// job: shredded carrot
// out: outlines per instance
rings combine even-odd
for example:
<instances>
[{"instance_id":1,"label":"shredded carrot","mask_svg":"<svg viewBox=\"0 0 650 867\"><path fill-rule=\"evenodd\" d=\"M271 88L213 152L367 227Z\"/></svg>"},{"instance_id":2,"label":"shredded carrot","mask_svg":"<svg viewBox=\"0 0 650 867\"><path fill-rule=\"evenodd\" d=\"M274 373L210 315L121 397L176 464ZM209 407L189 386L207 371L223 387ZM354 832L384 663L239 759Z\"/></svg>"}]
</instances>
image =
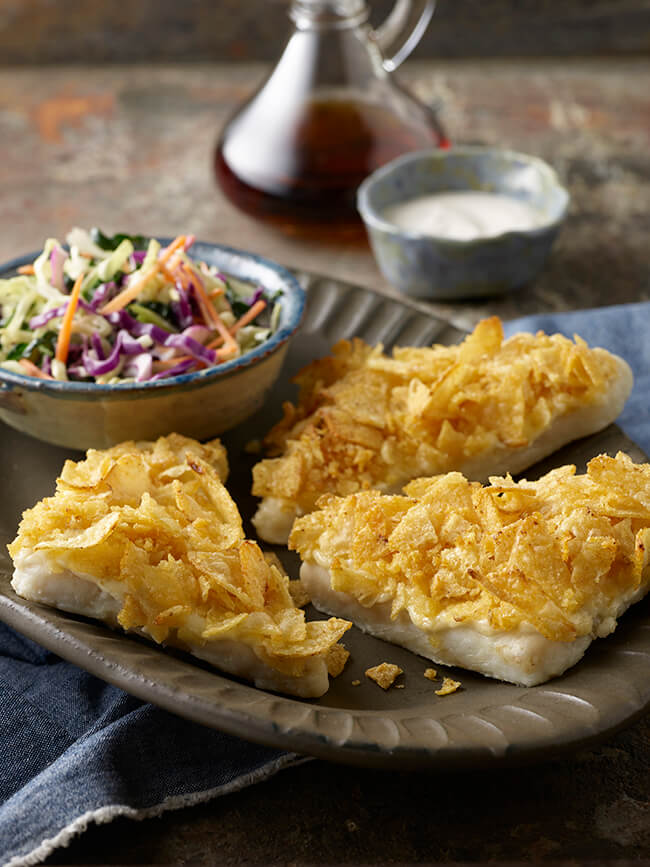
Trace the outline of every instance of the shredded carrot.
<instances>
[{"instance_id":1,"label":"shredded carrot","mask_svg":"<svg viewBox=\"0 0 650 867\"><path fill-rule=\"evenodd\" d=\"M179 236L167 249L163 255L167 257L174 253L167 265L163 265L165 275L172 283L180 282L184 289L189 290L191 283L194 287L196 298L204 322L208 327L221 333L226 331L217 310L212 303L211 298L205 290L202 279L198 271L188 263L181 260L181 239L185 240L183 236ZM161 255L159 263L163 260Z\"/></svg>"},{"instance_id":2,"label":"shredded carrot","mask_svg":"<svg viewBox=\"0 0 650 867\"><path fill-rule=\"evenodd\" d=\"M172 257L168 260L164 266L170 273L174 272L178 267L181 262L182 256L182 251L177 250Z\"/></svg>"},{"instance_id":3,"label":"shredded carrot","mask_svg":"<svg viewBox=\"0 0 650 867\"><path fill-rule=\"evenodd\" d=\"M126 288L105 305L99 312L105 315L119 311L136 298L139 293L146 282L158 272L162 267L167 271L165 265L173 254L185 244L185 236L181 235L176 238L165 250L160 253L157 261L150 266L145 272L140 274L139 279L135 281ZM168 280L172 276L166 274Z\"/></svg>"},{"instance_id":4,"label":"shredded carrot","mask_svg":"<svg viewBox=\"0 0 650 867\"><path fill-rule=\"evenodd\" d=\"M221 332L225 327L219 315L210 298L206 292L201 279L199 275L193 271L191 276L195 279L192 281L198 303L207 325Z\"/></svg>"},{"instance_id":5,"label":"shredded carrot","mask_svg":"<svg viewBox=\"0 0 650 867\"><path fill-rule=\"evenodd\" d=\"M228 344L224 346L217 350L217 359L220 361L224 361L236 356L239 350L238 344L234 341L232 344Z\"/></svg>"},{"instance_id":6,"label":"shredded carrot","mask_svg":"<svg viewBox=\"0 0 650 867\"><path fill-rule=\"evenodd\" d=\"M166 369L186 360L192 356L186 355L182 356L175 356L165 359L157 359L153 361L153 365L154 369L159 370Z\"/></svg>"},{"instance_id":7,"label":"shredded carrot","mask_svg":"<svg viewBox=\"0 0 650 867\"><path fill-rule=\"evenodd\" d=\"M159 270L159 263L157 262L147 268L145 272L140 274L139 278L132 283L105 305L101 308L100 313L106 315L120 310L136 298L143 287Z\"/></svg>"},{"instance_id":8,"label":"shredded carrot","mask_svg":"<svg viewBox=\"0 0 650 867\"><path fill-rule=\"evenodd\" d=\"M158 258L158 262L163 265L165 265L176 251L184 247L186 240L186 236L180 234L165 250L161 251Z\"/></svg>"},{"instance_id":9,"label":"shredded carrot","mask_svg":"<svg viewBox=\"0 0 650 867\"><path fill-rule=\"evenodd\" d=\"M252 305L248 311L244 314L230 327L229 331L230 335L234 335L243 327L255 319L267 306L267 302L261 299ZM216 348L222 345L223 339L220 335L207 344L208 348Z\"/></svg>"},{"instance_id":10,"label":"shredded carrot","mask_svg":"<svg viewBox=\"0 0 650 867\"><path fill-rule=\"evenodd\" d=\"M65 364L67 360L74 316L75 312L77 308L84 276L80 274L75 281L65 313L62 319L61 326L57 340L55 352L55 358Z\"/></svg>"},{"instance_id":11,"label":"shredded carrot","mask_svg":"<svg viewBox=\"0 0 650 867\"><path fill-rule=\"evenodd\" d=\"M204 287L202 279L195 269L190 269L190 273L193 278L192 283L195 289L196 296L200 309L205 321L206 325L217 331L223 340L225 347L232 351L238 351L238 345L223 322L206 291Z\"/></svg>"},{"instance_id":12,"label":"shredded carrot","mask_svg":"<svg viewBox=\"0 0 650 867\"><path fill-rule=\"evenodd\" d=\"M255 319L267 306L267 302L261 299L260 299L251 306L248 311L237 320L229 330L233 335L243 327Z\"/></svg>"},{"instance_id":13,"label":"shredded carrot","mask_svg":"<svg viewBox=\"0 0 650 867\"><path fill-rule=\"evenodd\" d=\"M224 343L223 347L217 350L217 357L222 360L225 358L230 357L239 353L239 347L236 341L228 331L226 330L224 337ZM221 323L224 328L223 323Z\"/></svg>"},{"instance_id":14,"label":"shredded carrot","mask_svg":"<svg viewBox=\"0 0 650 867\"><path fill-rule=\"evenodd\" d=\"M46 373L29 360L23 358L18 362L25 370L30 375L42 379L51 380L55 378Z\"/></svg>"},{"instance_id":15,"label":"shredded carrot","mask_svg":"<svg viewBox=\"0 0 650 867\"><path fill-rule=\"evenodd\" d=\"M19 274L24 275L33 275L35 272L34 266L31 264L27 264L18 267L17 270Z\"/></svg>"},{"instance_id":16,"label":"shredded carrot","mask_svg":"<svg viewBox=\"0 0 650 867\"><path fill-rule=\"evenodd\" d=\"M167 265L163 264L161 265L159 261L158 263L160 271L163 275L170 283L175 284L177 280L176 276L172 272L168 263Z\"/></svg>"}]
</instances>

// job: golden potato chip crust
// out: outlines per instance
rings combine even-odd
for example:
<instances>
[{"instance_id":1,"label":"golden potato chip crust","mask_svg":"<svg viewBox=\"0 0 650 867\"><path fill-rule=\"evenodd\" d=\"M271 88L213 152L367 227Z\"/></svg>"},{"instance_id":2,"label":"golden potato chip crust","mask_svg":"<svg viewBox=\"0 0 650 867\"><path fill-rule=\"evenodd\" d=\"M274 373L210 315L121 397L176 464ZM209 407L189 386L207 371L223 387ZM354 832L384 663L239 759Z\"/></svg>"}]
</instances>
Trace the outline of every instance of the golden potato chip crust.
<instances>
[{"instance_id":1,"label":"golden potato chip crust","mask_svg":"<svg viewBox=\"0 0 650 867\"><path fill-rule=\"evenodd\" d=\"M295 606L301 608L310 603L311 600L308 592L303 583L300 579L292 579L289 583L289 589Z\"/></svg>"},{"instance_id":2,"label":"golden potato chip crust","mask_svg":"<svg viewBox=\"0 0 650 867\"><path fill-rule=\"evenodd\" d=\"M240 513L221 481L227 471L226 452L217 440L203 445L175 434L150 443L125 443L104 451L89 450L85 461L65 463L54 494L24 513L16 539L8 548L14 560L22 551L41 552L56 559L57 568L88 577L122 603L117 622L125 629L143 631L160 643L173 638L174 643L190 646L228 638L248 645L263 662L290 676L299 676L307 659L326 655L351 624L335 618L307 624L304 613L294 605L287 576L275 562L268 563L257 544L244 538Z\"/></svg>"},{"instance_id":3,"label":"golden potato chip crust","mask_svg":"<svg viewBox=\"0 0 650 867\"><path fill-rule=\"evenodd\" d=\"M618 359L602 349L593 349L577 336L573 341L560 335L518 334L504 341L501 322L496 316L480 323L461 345L426 348L396 348L390 357L358 340L338 342L331 356L311 363L295 378L301 389L297 406L284 404L284 418L266 435L265 446L271 456L254 467L253 493L259 497L291 501L303 514L313 509L320 494L326 491L342 496L372 487L387 491L398 489L406 479L457 469L463 463L496 448L523 448L538 438L558 417L600 401L620 372Z\"/></svg>"},{"instance_id":4,"label":"golden potato chip crust","mask_svg":"<svg viewBox=\"0 0 650 867\"><path fill-rule=\"evenodd\" d=\"M602 455L590 461L585 475L578 475L574 466L561 467L532 482L493 477L488 486L470 482L458 472L415 481L404 488L404 495L383 495L375 491L361 492L344 498L324 497L319 510L296 520L289 544L304 559L327 567L333 590L347 594L365 606L390 602L392 619L405 610L413 622L430 633L468 622L491 632L531 626L549 640L569 643L578 637L606 635L613 630L621 601L632 597L650 583L648 564L650 541L650 464L637 465L621 452L614 458Z\"/></svg>"}]
</instances>

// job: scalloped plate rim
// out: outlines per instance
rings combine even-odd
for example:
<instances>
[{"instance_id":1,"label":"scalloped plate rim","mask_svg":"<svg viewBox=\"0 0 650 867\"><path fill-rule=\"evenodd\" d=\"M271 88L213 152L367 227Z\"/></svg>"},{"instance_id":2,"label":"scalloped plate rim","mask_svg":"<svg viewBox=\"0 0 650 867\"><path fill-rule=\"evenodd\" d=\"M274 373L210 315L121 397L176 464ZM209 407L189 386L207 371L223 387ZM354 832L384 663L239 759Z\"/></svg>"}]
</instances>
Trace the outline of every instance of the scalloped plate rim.
<instances>
[{"instance_id":1,"label":"scalloped plate rim","mask_svg":"<svg viewBox=\"0 0 650 867\"><path fill-rule=\"evenodd\" d=\"M188 719L266 745L334 761L370 767L412 770L436 770L515 765L554 758L605 739L643 715L650 706L650 683L632 680L635 697L596 705L578 696L578 701L594 709L595 722L567 719L560 725L518 702L549 692L571 696L570 685L577 678L585 694L607 673L613 664L613 677L633 672L632 661L618 662L614 650L631 633L647 631L648 635L640 653L650 658L650 616L639 610L640 602L625 618L615 636L598 641L588 652L586 672L578 666L547 684L528 689L479 678L479 699L470 713L459 713L453 696L431 699L432 710L409 706L397 711L359 707L338 708L312 700L294 699L258 689L219 672L185 654L161 648L146 640L112 631L99 623L24 600L12 593L7 571L0 566L0 619L62 657L122 689ZM419 306L322 276L301 274L303 282L314 282L329 305L325 321L350 294L370 295L376 310L399 308L411 317L428 316ZM548 724L546 734L535 733L534 727L514 738L489 719L489 715L512 707L526 718L536 717ZM473 719L500 734L491 744L467 733L467 723ZM409 732L407 724L446 733L446 742L437 744L425 736ZM460 735L449 734L450 719L457 717L466 724ZM337 739L331 732L333 720L340 720L349 734ZM506 702L490 703L490 693L503 692L511 698ZM443 329L455 326L430 314L429 318ZM557 711L562 701L548 701L548 712ZM133 661L138 656L147 663L141 671ZM318 716L328 719L328 725L319 730ZM386 731L385 743L376 733L383 725ZM609 655L601 649L608 640L613 647ZM607 664L603 667L596 660L604 655ZM305 339L302 328L294 340ZM0 440L6 429L0 425ZM154 676L162 668L163 678ZM196 685L205 685L202 694ZM567 715L560 709L560 719Z\"/></svg>"}]
</instances>

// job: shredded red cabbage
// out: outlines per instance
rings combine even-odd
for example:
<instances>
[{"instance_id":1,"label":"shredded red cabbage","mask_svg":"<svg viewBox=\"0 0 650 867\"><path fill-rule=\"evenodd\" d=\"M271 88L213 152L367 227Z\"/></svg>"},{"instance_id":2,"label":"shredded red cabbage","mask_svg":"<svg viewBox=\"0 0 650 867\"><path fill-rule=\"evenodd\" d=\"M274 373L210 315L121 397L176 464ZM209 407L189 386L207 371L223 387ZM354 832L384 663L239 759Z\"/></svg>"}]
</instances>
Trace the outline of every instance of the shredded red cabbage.
<instances>
[{"instance_id":1,"label":"shredded red cabbage","mask_svg":"<svg viewBox=\"0 0 650 867\"><path fill-rule=\"evenodd\" d=\"M53 319L64 315L70 301L67 301L58 307L44 313L38 315L29 320L29 327L34 330L46 324ZM79 297L78 306L90 313L95 312L89 304L83 299Z\"/></svg>"},{"instance_id":2,"label":"shredded red cabbage","mask_svg":"<svg viewBox=\"0 0 650 867\"><path fill-rule=\"evenodd\" d=\"M68 360L73 363L77 362L82 354L84 348L82 344L76 343L71 343L69 347L68 356Z\"/></svg>"},{"instance_id":3,"label":"shredded red cabbage","mask_svg":"<svg viewBox=\"0 0 650 867\"><path fill-rule=\"evenodd\" d=\"M175 288L178 293L179 299L171 303L171 307L181 329L185 329L193 324L194 318L193 312L189 296L184 287L177 281Z\"/></svg>"},{"instance_id":4,"label":"shredded red cabbage","mask_svg":"<svg viewBox=\"0 0 650 867\"><path fill-rule=\"evenodd\" d=\"M153 360L151 354L144 352L130 358L122 371L122 375L126 377L132 377L138 382L148 381L152 375L152 370Z\"/></svg>"},{"instance_id":5,"label":"shredded red cabbage","mask_svg":"<svg viewBox=\"0 0 650 867\"><path fill-rule=\"evenodd\" d=\"M52 249L50 256L51 278L51 285L61 292L64 292L64 274L63 267L67 257L66 253L57 243Z\"/></svg>"},{"instance_id":6,"label":"shredded red cabbage","mask_svg":"<svg viewBox=\"0 0 650 867\"><path fill-rule=\"evenodd\" d=\"M95 290L90 305L93 310L97 311L115 295L119 289L115 281L112 281L99 285Z\"/></svg>"},{"instance_id":7,"label":"shredded red cabbage","mask_svg":"<svg viewBox=\"0 0 650 867\"><path fill-rule=\"evenodd\" d=\"M186 333L181 334L172 334L168 336L164 342L164 345L181 350L191 355L195 358L205 361L210 364L214 364L217 357L216 351L204 346Z\"/></svg>"},{"instance_id":8,"label":"shredded red cabbage","mask_svg":"<svg viewBox=\"0 0 650 867\"><path fill-rule=\"evenodd\" d=\"M193 359L187 359L164 371L160 372L151 376L149 381L156 381L161 379L178 375L184 373L190 368L194 366L195 362Z\"/></svg>"},{"instance_id":9,"label":"shredded red cabbage","mask_svg":"<svg viewBox=\"0 0 650 867\"><path fill-rule=\"evenodd\" d=\"M127 331L132 335L138 337L146 335L151 337L154 342L164 344L165 340L170 333L152 323L142 323L130 315L126 310L122 309L114 313L111 313L106 317L111 324Z\"/></svg>"},{"instance_id":10,"label":"shredded red cabbage","mask_svg":"<svg viewBox=\"0 0 650 867\"><path fill-rule=\"evenodd\" d=\"M258 287L253 294L253 295L246 299L243 299L243 303L250 307L258 301L264 295L264 291L262 287Z\"/></svg>"},{"instance_id":11,"label":"shredded red cabbage","mask_svg":"<svg viewBox=\"0 0 650 867\"><path fill-rule=\"evenodd\" d=\"M124 330L119 330L116 341L110 354L105 359L100 359L94 356L91 350L84 350L82 354L82 363L89 376L102 376L111 372L116 369L120 362L122 355L136 355L142 353L143 348L139 341L134 338Z\"/></svg>"},{"instance_id":12,"label":"shredded red cabbage","mask_svg":"<svg viewBox=\"0 0 650 867\"><path fill-rule=\"evenodd\" d=\"M103 343L99 335L95 331L91 337L92 345L96 355L99 360L104 360L106 356Z\"/></svg>"}]
</instances>

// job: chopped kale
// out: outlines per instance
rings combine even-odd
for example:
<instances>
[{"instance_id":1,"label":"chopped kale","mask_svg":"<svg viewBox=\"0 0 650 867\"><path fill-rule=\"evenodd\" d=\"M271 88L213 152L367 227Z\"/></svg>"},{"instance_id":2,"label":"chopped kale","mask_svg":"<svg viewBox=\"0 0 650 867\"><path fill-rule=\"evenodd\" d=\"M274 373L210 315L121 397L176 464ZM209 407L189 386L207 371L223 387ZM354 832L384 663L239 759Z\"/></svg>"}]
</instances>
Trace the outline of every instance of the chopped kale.
<instances>
[{"instance_id":1,"label":"chopped kale","mask_svg":"<svg viewBox=\"0 0 650 867\"><path fill-rule=\"evenodd\" d=\"M141 235L132 235L124 233L118 233L112 236L107 236L98 227L93 227L90 231L91 238L96 245L104 250L115 250L123 240L127 240L131 241L135 250L146 250L150 240Z\"/></svg>"},{"instance_id":2,"label":"chopped kale","mask_svg":"<svg viewBox=\"0 0 650 867\"><path fill-rule=\"evenodd\" d=\"M23 342L15 345L7 355L7 360L18 360L25 358L35 363L39 363L44 355L53 356L54 354L57 337L56 333L52 331L48 331L41 338L35 338L28 342Z\"/></svg>"},{"instance_id":3,"label":"chopped kale","mask_svg":"<svg viewBox=\"0 0 650 867\"><path fill-rule=\"evenodd\" d=\"M24 352L28 344L23 341L22 343L16 344L7 355L7 360L18 360L24 357Z\"/></svg>"}]
</instances>

